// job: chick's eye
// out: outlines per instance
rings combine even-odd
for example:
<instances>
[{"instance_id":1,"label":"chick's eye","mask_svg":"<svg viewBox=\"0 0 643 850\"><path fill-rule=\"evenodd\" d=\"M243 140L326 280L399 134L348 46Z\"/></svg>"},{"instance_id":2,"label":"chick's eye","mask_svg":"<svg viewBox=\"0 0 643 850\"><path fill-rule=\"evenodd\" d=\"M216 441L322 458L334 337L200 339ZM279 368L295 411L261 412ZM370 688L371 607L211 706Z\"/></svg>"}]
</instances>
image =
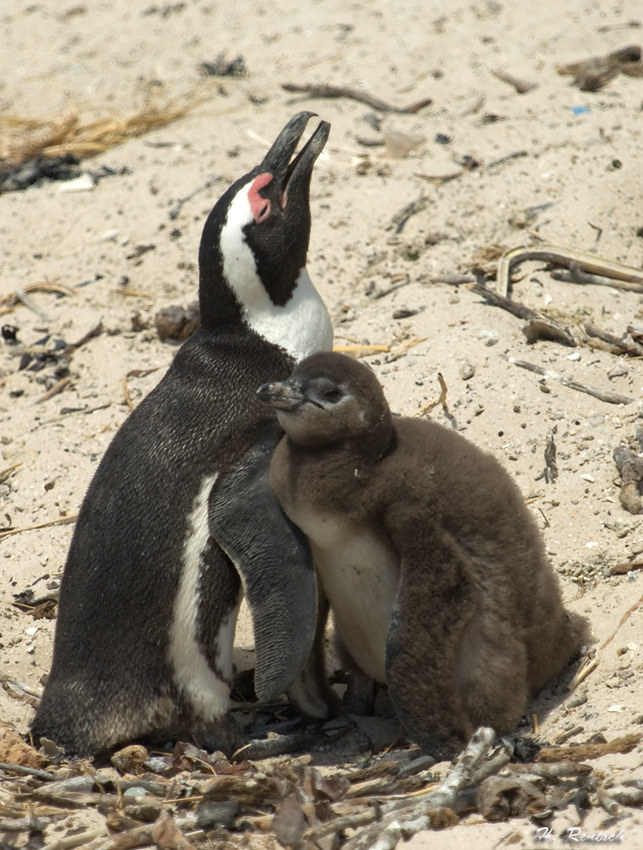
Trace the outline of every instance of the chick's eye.
<instances>
[{"instance_id":1,"label":"chick's eye","mask_svg":"<svg viewBox=\"0 0 643 850\"><path fill-rule=\"evenodd\" d=\"M338 389L335 388L327 390L323 393L324 400L334 403L338 401L342 398L342 392Z\"/></svg>"}]
</instances>

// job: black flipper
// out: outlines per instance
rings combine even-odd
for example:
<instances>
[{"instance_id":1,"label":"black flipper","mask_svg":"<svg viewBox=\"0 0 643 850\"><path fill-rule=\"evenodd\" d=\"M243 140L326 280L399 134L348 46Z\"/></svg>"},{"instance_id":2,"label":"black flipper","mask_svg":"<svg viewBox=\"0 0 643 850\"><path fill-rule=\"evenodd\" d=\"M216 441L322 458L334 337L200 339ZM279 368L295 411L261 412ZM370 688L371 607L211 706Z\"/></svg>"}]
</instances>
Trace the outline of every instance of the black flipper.
<instances>
[{"instance_id":1,"label":"black flipper","mask_svg":"<svg viewBox=\"0 0 643 850\"><path fill-rule=\"evenodd\" d=\"M272 491L269 479L270 460L279 437L276 429L260 442L214 485L209 499L209 518L211 535L232 561L240 576L253 621L256 653L255 688L259 700L269 700L286 691L306 664L314 640L317 608L315 571L306 538L285 516Z\"/></svg>"}]
</instances>

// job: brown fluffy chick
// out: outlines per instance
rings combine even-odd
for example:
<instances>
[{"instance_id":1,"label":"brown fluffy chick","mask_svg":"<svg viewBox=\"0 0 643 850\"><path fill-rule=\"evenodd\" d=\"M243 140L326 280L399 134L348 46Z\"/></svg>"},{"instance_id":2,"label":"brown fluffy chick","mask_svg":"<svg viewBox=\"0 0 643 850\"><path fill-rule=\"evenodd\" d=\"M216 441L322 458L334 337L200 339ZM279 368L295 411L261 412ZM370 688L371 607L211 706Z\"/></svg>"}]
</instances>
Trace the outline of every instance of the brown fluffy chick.
<instances>
[{"instance_id":1,"label":"brown fluffy chick","mask_svg":"<svg viewBox=\"0 0 643 850\"><path fill-rule=\"evenodd\" d=\"M380 384L370 368L338 353L319 353L302 361L287 381L262 385L258 398L276 409L285 434L272 459L271 485L286 514L305 533L311 545L322 592L330 602L339 636L358 668L375 680L387 684L393 704L410 738L436 757L450 757L480 724L504 733L516 725L525 711L528 699L556 677L578 652L587 635L585 621L564 609L555 577L538 530L516 484L499 462L457 433L432 422L392 416ZM323 622L319 626L315 654L290 696L306 714L322 717L329 713L321 658Z\"/></svg>"}]
</instances>

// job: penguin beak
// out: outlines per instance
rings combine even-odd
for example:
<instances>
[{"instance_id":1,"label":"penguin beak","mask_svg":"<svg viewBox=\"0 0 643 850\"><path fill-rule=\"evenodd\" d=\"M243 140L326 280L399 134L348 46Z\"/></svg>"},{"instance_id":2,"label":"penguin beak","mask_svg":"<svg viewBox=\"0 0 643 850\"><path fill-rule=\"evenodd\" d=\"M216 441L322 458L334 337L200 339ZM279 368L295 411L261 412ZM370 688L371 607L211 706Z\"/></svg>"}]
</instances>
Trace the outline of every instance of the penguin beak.
<instances>
[{"instance_id":1,"label":"penguin beak","mask_svg":"<svg viewBox=\"0 0 643 850\"><path fill-rule=\"evenodd\" d=\"M285 209L289 193L302 193L307 202L309 185L314 164L324 147L330 133L330 124L322 120L307 143L291 162L291 159L308 122L316 113L310 112L301 112L292 118L283 129L273 144L259 167L259 173L269 172L277 182L280 192L281 206Z\"/></svg>"},{"instance_id":2,"label":"penguin beak","mask_svg":"<svg viewBox=\"0 0 643 850\"><path fill-rule=\"evenodd\" d=\"M291 412L295 410L308 400L300 385L291 380L283 382L275 382L263 384L257 391L257 396L261 402L275 409L287 411Z\"/></svg>"}]
</instances>

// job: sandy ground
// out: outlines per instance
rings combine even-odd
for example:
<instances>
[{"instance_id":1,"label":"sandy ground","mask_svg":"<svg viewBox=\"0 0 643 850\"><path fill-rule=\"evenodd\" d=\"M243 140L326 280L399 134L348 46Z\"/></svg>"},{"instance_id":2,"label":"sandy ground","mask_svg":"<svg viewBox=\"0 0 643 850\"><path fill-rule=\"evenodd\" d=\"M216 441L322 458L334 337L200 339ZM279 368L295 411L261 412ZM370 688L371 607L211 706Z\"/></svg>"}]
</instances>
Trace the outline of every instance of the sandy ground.
<instances>
[{"instance_id":1,"label":"sandy ground","mask_svg":"<svg viewBox=\"0 0 643 850\"><path fill-rule=\"evenodd\" d=\"M516 479L539 522L569 607L591 618L599 665L570 699L549 711L545 696L535 706L545 740L580 725L572 741L584 741L600 730L608 739L643 729L643 605L621 620L643 593L642 571L610 575L612 566L643 558L642 520L621 508L613 448L633 441L643 421L641 361L586 347L571 349L554 342L526 343L520 319L486 303L466 285L435 282L436 277L469 274L480 251L495 245L507 249L541 240L640 267L643 263L643 139L641 133L643 79L620 74L597 92L580 91L555 66L601 54L641 41L640 0L505 2L492 0L384 3L274 0L234 5L195 0L160 5L136 0L73 4L6 0L1 7L0 104L3 113L46 118L73 106L86 118L134 111L152 91L174 97L204 83L198 66L221 55L244 57L246 76L208 79L208 98L184 118L82 162L84 170L115 169L89 191L73 192L51 181L0 197L0 297L33 281L54 280L75 288L75 295L33 294L41 316L21 304L1 318L17 327L21 348L3 343L0 352L0 473L0 525L19 528L75 515L99 459L127 414L123 380L135 405L158 382L177 348L158 339L152 316L169 303L187 304L196 297L198 240L206 214L226 186L257 163L288 117L306 107L332 123L331 139L316 168L311 201L313 220L309 269L333 316L337 343L389 346L365 359L376 369L395 411L413 416L439 395L438 371L445 377L449 410L466 437L496 455ZM0 673L36 688L50 663L54 620L34 620L12 605L15 595L33 585L38 593L62 571L73 525L58 524L1 538ZM541 263L522 264L512 297L536 309L549 309L567 325L592 320L619 337L629 324L643 326L643 297L635 292L555 281ZM532 847L536 839L529 823L481 824L478 819L445 832L414 837L409 847ZM53 361L39 371L18 370L20 353L44 338L78 342L101 318L104 331L73 354L65 391L42 400L58 379ZM402 107L428 96L434 102L416 114L381 113L356 100L303 98L282 91L282 83L351 85ZM566 378L625 395L632 402L616 406L514 366L509 357L529 361ZM25 732L32 709L1 691L0 717ZM605 757L594 765L617 773L643 767L641 746L630 754ZM619 822L627 849L643 848L643 817L638 813ZM424 140L402 159L385 146L365 147L398 133ZM557 448L558 479L548 483L542 476L546 443L552 434ZM398 232L395 215L422 197L423 206ZM537 86L522 94L492 72L508 73ZM465 156L480 164L443 183L424 179L457 173ZM169 216L177 202L212 179L212 184L185 203L176 219ZM591 812L585 826L603 829L604 811ZM253 642L246 617L240 624L239 644ZM430 415L445 423L438 406Z\"/></svg>"}]
</instances>

